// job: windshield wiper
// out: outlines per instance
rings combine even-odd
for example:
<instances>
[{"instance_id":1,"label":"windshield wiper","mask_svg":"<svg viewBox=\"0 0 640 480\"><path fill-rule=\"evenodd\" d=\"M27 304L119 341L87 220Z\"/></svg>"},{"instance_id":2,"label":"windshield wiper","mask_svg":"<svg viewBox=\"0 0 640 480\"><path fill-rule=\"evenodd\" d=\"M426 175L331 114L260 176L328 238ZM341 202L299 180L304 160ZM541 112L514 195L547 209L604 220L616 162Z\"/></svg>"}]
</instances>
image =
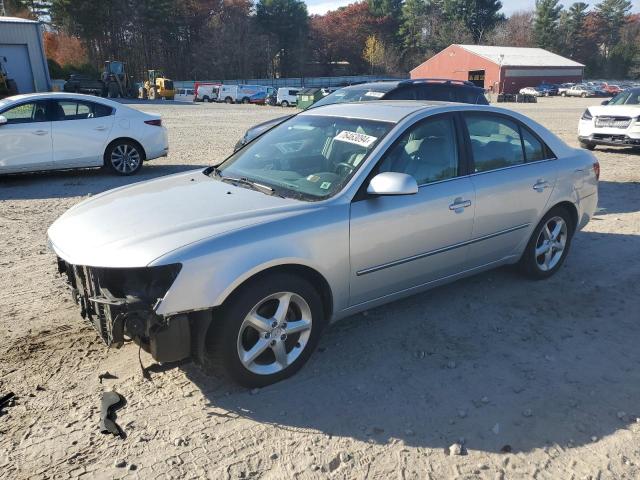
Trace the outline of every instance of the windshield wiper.
<instances>
[{"instance_id":1,"label":"windshield wiper","mask_svg":"<svg viewBox=\"0 0 640 480\"><path fill-rule=\"evenodd\" d=\"M269 186L253 181L246 179L248 178L242 177L238 178L225 176L221 176L219 172L217 174L221 181L231 183L243 185L248 186L253 189L269 195L273 195L276 194L275 189Z\"/></svg>"}]
</instances>

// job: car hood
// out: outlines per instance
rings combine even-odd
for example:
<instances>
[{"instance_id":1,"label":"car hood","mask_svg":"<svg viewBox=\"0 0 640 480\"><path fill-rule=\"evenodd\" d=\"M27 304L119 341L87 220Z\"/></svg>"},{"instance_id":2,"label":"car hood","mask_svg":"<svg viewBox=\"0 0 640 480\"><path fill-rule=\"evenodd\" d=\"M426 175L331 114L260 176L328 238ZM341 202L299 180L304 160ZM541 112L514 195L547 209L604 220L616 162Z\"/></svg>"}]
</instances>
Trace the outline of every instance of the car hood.
<instances>
[{"instance_id":1,"label":"car hood","mask_svg":"<svg viewBox=\"0 0 640 480\"><path fill-rule=\"evenodd\" d=\"M148 265L161 256L192 243L249 226L294 215L300 210L313 208L309 203L296 200L266 195L257 191L231 185L210 177L197 170L123 187L109 191L88 199L73 207L54 222L48 231L50 245L59 256L71 264L106 267L140 267Z\"/></svg>"},{"instance_id":2,"label":"car hood","mask_svg":"<svg viewBox=\"0 0 640 480\"><path fill-rule=\"evenodd\" d=\"M640 105L613 105L611 106L605 105L601 106L589 107L591 114L595 116L613 116L636 117L640 115Z\"/></svg>"}]
</instances>

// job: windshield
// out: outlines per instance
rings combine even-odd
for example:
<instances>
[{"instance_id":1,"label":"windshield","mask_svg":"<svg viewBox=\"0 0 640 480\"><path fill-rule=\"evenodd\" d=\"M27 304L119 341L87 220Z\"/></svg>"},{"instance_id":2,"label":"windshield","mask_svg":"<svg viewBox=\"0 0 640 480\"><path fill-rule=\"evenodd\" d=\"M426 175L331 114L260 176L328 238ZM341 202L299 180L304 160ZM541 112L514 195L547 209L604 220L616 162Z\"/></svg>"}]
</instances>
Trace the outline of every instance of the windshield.
<instances>
[{"instance_id":1,"label":"windshield","mask_svg":"<svg viewBox=\"0 0 640 480\"><path fill-rule=\"evenodd\" d=\"M221 177L244 179L270 187L278 194L308 200L319 200L333 196L342 188L364 162L368 155L379 142L393 127L394 123L357 119L308 115L298 115L267 132L237 152L217 168Z\"/></svg>"},{"instance_id":2,"label":"windshield","mask_svg":"<svg viewBox=\"0 0 640 480\"><path fill-rule=\"evenodd\" d=\"M385 95L386 91L378 91L371 88L342 88L330 94L313 104L314 109L315 107L326 105L349 102L359 102L373 100L379 100Z\"/></svg>"},{"instance_id":3,"label":"windshield","mask_svg":"<svg viewBox=\"0 0 640 480\"><path fill-rule=\"evenodd\" d=\"M640 90L628 90L620 93L614 97L607 105L640 105Z\"/></svg>"}]
</instances>

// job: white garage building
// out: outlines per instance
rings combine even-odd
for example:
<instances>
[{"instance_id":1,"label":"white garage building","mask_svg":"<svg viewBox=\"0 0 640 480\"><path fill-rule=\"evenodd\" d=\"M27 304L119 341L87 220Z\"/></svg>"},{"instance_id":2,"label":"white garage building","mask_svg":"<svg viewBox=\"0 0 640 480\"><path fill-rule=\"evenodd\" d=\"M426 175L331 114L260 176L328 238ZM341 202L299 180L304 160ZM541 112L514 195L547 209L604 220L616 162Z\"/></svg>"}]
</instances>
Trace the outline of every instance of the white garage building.
<instances>
[{"instance_id":1,"label":"white garage building","mask_svg":"<svg viewBox=\"0 0 640 480\"><path fill-rule=\"evenodd\" d=\"M42 28L39 22L20 18L0 16L0 60L4 61L3 57L7 58L5 64L9 77L16 81L19 93L45 92L50 90L51 82L42 39Z\"/></svg>"}]
</instances>

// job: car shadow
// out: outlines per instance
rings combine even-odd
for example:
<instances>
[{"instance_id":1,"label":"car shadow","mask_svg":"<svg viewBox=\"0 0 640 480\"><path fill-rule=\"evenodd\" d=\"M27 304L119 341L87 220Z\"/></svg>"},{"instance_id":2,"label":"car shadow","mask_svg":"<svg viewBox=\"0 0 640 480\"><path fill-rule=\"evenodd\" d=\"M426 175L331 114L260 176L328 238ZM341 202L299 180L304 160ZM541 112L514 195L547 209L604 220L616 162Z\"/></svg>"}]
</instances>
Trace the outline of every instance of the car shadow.
<instances>
[{"instance_id":1,"label":"car shadow","mask_svg":"<svg viewBox=\"0 0 640 480\"><path fill-rule=\"evenodd\" d=\"M636 262L614 262L596 252L606 249L621 259L636 258L640 247L640 236L584 232L576 236L571 253L560 273L545 281L524 280L512 266L498 269L356 315L328 327L308 364L292 378L259 390L248 390L206 375L194 364L181 367L208 400L207 416L242 417L283 428L307 431L311 434L347 437L380 444L400 440L409 445L443 449L462 438L469 450L496 452L504 451L523 452L554 444L568 447L584 445L628 427L640 414L640 351L637 347L640 330L632 299L640 296L640 272Z\"/></svg>"},{"instance_id":2,"label":"car shadow","mask_svg":"<svg viewBox=\"0 0 640 480\"><path fill-rule=\"evenodd\" d=\"M640 181L636 182L624 182L598 181L599 194L597 215L621 213L627 213L640 211L640 202L637 201L640 199Z\"/></svg>"},{"instance_id":3,"label":"car shadow","mask_svg":"<svg viewBox=\"0 0 640 480\"><path fill-rule=\"evenodd\" d=\"M167 175L204 168L208 165L189 165L179 164L171 165L150 163L144 163L142 168L137 174L129 176L118 176L106 169L98 168L39 172L20 174L4 175L0 176L0 200L12 199L17 200L55 198L64 198L97 194L107 190Z\"/></svg>"}]
</instances>

